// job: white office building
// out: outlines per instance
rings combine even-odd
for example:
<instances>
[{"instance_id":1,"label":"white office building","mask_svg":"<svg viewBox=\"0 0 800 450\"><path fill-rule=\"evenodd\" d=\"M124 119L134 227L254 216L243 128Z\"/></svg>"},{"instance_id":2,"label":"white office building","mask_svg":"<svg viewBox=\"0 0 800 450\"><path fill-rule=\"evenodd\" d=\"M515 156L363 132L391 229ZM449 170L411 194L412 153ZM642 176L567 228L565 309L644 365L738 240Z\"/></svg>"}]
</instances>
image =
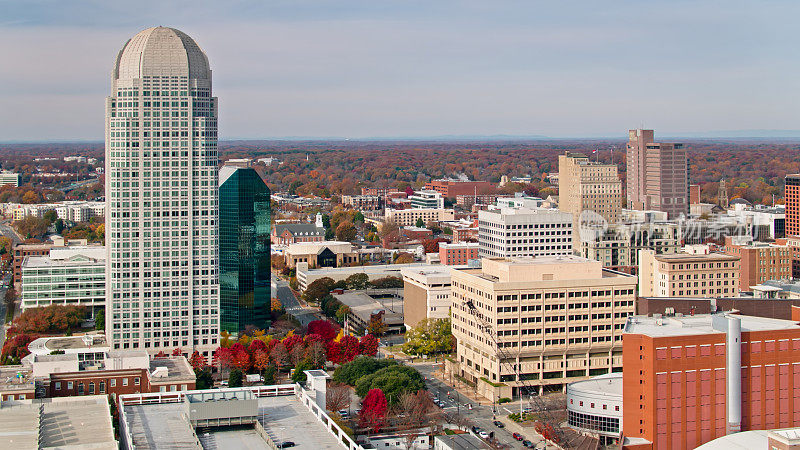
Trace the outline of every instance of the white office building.
<instances>
[{"instance_id":1,"label":"white office building","mask_svg":"<svg viewBox=\"0 0 800 450\"><path fill-rule=\"evenodd\" d=\"M572 254L573 234L572 215L555 209L538 208L534 209L522 208L499 208L478 212L478 239L481 257L499 257L506 258L527 256L568 255Z\"/></svg>"},{"instance_id":2,"label":"white office building","mask_svg":"<svg viewBox=\"0 0 800 450\"><path fill-rule=\"evenodd\" d=\"M76 246L51 249L48 256L26 256L21 265L22 280L21 287L21 310L32 308L48 306L52 304L85 306L89 312L105 306L106 280L106 249L102 246Z\"/></svg>"},{"instance_id":3,"label":"white office building","mask_svg":"<svg viewBox=\"0 0 800 450\"><path fill-rule=\"evenodd\" d=\"M196 350L207 357L218 346L219 326L217 101L212 92L212 76L207 57L194 40L180 30L156 26L140 32L127 42L118 54L113 68L111 94L106 100L106 170L107 302L106 329L112 349L144 349L151 353L170 352L177 347L190 354Z\"/></svg>"},{"instance_id":4,"label":"white office building","mask_svg":"<svg viewBox=\"0 0 800 450\"><path fill-rule=\"evenodd\" d=\"M413 208L442 209L444 208L444 199L439 192L431 190L420 190L422 191L417 191L412 195L408 196L409 199Z\"/></svg>"}]
</instances>

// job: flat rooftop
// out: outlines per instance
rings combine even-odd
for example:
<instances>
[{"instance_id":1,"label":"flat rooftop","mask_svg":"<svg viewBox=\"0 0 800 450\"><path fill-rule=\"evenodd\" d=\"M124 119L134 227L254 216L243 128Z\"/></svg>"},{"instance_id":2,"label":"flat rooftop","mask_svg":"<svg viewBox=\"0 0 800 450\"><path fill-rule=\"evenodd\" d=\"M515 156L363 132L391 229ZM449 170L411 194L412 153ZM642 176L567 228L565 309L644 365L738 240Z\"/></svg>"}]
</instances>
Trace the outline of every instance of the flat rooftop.
<instances>
[{"instance_id":1,"label":"flat rooftop","mask_svg":"<svg viewBox=\"0 0 800 450\"><path fill-rule=\"evenodd\" d=\"M163 367L167 367L167 375L162 377L160 376L151 376L150 383L156 383L177 382L181 381L192 382L196 381L196 374L185 358L181 356L176 357L156 358L151 358L149 366L149 370L152 375L157 368Z\"/></svg>"},{"instance_id":2,"label":"flat rooftop","mask_svg":"<svg viewBox=\"0 0 800 450\"><path fill-rule=\"evenodd\" d=\"M394 324L403 323L403 304L402 289L389 289L387 290L370 291L376 294L385 294L390 296L383 298L370 296L366 291L346 291L342 294L334 295L340 302L350 308L351 313L366 321L370 318L371 314L377 310L385 310L384 321L387 324Z\"/></svg>"},{"instance_id":3,"label":"flat rooftop","mask_svg":"<svg viewBox=\"0 0 800 450\"><path fill-rule=\"evenodd\" d=\"M314 449L340 449L344 447L306 407L294 396L258 397L259 419L265 430L275 442L293 441L299 448ZM137 449L174 448L193 448L195 440L191 425L183 416L185 408L183 403L164 403L160 404L124 406L125 414L129 419L131 433ZM267 442L259 437L252 427L239 426L235 427L210 427L204 430L197 436L207 448L232 448L269 449Z\"/></svg>"},{"instance_id":4,"label":"flat rooftop","mask_svg":"<svg viewBox=\"0 0 800 450\"><path fill-rule=\"evenodd\" d=\"M21 449L34 448L69 448L73 449L114 450L118 449L118 443L114 438L114 434L107 397L103 395L95 396L65 397L56 399L12 401L3 402L0 411L0 447ZM43 409L43 415L39 415L40 405Z\"/></svg>"},{"instance_id":5,"label":"flat rooftop","mask_svg":"<svg viewBox=\"0 0 800 450\"><path fill-rule=\"evenodd\" d=\"M623 373L611 373L593 377L587 380L573 382L568 385L568 391L576 393L586 393L600 396L613 397L621 400L623 393Z\"/></svg>"},{"instance_id":6,"label":"flat rooftop","mask_svg":"<svg viewBox=\"0 0 800 450\"><path fill-rule=\"evenodd\" d=\"M104 335L82 335L78 336L65 336L47 337L39 338L33 341L28 345L28 349L35 354L48 354L54 350L72 350L95 349L98 351L108 350L108 345Z\"/></svg>"},{"instance_id":7,"label":"flat rooftop","mask_svg":"<svg viewBox=\"0 0 800 450\"><path fill-rule=\"evenodd\" d=\"M700 314L692 316L672 316L668 317L638 316L630 316L625 326L625 334L641 334L653 337L678 336L725 333L725 331L715 329L712 325L712 318L715 314ZM765 331L795 329L800 329L800 326L795 321L724 313L716 315L724 317L732 316L741 319L741 332L758 331Z\"/></svg>"},{"instance_id":8,"label":"flat rooftop","mask_svg":"<svg viewBox=\"0 0 800 450\"><path fill-rule=\"evenodd\" d=\"M361 273L377 275L390 275L400 276L401 269L408 268L418 268L431 267L431 265L424 263L411 263L409 264L390 264L374 265L347 267L329 268L321 268L309 269L306 273L322 276Z\"/></svg>"},{"instance_id":9,"label":"flat rooftop","mask_svg":"<svg viewBox=\"0 0 800 450\"><path fill-rule=\"evenodd\" d=\"M706 262L710 260L715 261L736 261L740 259L740 257L721 253L713 252L715 253L701 254L675 253L676 254L663 254L655 255L655 260L662 262L696 262Z\"/></svg>"}]
</instances>

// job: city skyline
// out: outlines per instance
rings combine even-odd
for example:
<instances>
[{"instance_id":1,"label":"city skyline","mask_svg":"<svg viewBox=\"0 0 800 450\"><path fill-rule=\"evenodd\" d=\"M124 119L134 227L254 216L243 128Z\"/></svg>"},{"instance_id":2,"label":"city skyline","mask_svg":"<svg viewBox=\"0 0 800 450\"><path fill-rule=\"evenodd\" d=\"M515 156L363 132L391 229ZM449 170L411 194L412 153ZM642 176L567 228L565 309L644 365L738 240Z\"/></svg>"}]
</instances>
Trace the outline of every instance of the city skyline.
<instances>
[{"instance_id":1,"label":"city skyline","mask_svg":"<svg viewBox=\"0 0 800 450\"><path fill-rule=\"evenodd\" d=\"M332 137L337 138L484 136L621 137L631 127L657 128L662 137L751 129L757 135L800 135L794 131L796 88L794 63L784 55L791 54L792 30L787 18L796 16L799 6L788 2L734 5L655 2L644 5L623 2L616 5L585 4L578 8L554 5L510 3L503 9L475 3L416 3L298 2L264 5L241 1L233 7L202 2L190 10L164 4L125 12L115 5L80 2L65 6L26 2L25 6L0 5L5 20L0 23L1 48L15 64L0 69L0 92L7 105L0 114L0 141L100 140L97 109L108 87L109 57L128 36L146 27L161 24L185 30L213 55L217 89L226 100L220 104L222 138ZM59 77L50 77L51 66L59 67Z\"/></svg>"}]
</instances>

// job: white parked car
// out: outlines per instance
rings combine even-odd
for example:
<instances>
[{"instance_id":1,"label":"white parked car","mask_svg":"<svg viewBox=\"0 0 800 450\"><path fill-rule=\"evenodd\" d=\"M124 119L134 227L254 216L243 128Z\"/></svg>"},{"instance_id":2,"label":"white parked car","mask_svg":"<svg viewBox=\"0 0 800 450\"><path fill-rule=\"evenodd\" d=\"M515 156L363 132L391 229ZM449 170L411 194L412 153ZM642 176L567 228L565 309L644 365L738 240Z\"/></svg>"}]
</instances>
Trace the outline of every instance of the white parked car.
<instances>
[{"instance_id":1,"label":"white parked car","mask_svg":"<svg viewBox=\"0 0 800 450\"><path fill-rule=\"evenodd\" d=\"M482 430L477 434L483 439L488 439L489 437L489 433L483 430Z\"/></svg>"}]
</instances>

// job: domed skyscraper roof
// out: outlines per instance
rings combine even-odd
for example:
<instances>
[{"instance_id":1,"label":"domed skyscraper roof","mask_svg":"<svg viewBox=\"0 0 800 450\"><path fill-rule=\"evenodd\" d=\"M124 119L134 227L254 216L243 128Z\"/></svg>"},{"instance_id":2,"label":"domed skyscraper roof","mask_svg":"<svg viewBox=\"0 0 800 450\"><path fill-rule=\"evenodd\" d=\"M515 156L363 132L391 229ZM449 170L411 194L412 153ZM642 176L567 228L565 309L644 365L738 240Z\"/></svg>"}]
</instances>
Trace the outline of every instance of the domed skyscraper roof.
<instances>
[{"instance_id":1,"label":"domed skyscraper roof","mask_svg":"<svg viewBox=\"0 0 800 450\"><path fill-rule=\"evenodd\" d=\"M191 79L211 79L211 73L207 57L194 40L186 34L174 28L160 27L144 29L127 42L117 56L113 72L113 79L125 79L142 78L146 76L187 76Z\"/></svg>"}]
</instances>

